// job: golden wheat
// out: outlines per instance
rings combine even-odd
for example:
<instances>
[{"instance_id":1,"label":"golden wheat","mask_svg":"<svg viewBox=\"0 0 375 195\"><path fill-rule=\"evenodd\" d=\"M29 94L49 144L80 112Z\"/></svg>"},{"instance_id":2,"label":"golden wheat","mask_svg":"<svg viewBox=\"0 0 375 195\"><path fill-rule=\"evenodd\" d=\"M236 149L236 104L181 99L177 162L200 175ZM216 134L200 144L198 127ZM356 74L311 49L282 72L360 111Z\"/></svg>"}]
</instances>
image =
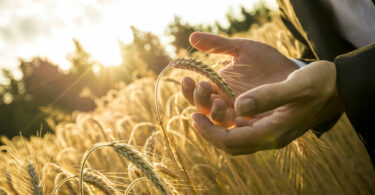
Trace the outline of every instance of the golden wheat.
<instances>
[{"instance_id":1,"label":"golden wheat","mask_svg":"<svg viewBox=\"0 0 375 195\"><path fill-rule=\"evenodd\" d=\"M232 90L220 75L214 70L207 65L195 59L191 59L177 58L178 59L171 60L170 64L167 66L169 66L180 69L185 69L193 71L198 73L204 76L211 81L216 84L217 87L232 100L234 100L235 96Z\"/></svg>"},{"instance_id":2,"label":"golden wheat","mask_svg":"<svg viewBox=\"0 0 375 195\"><path fill-rule=\"evenodd\" d=\"M112 146L116 152L128 159L130 161L142 171L142 172L155 186L163 195L170 195L171 193L169 189L167 184L154 169L154 168L143 156L140 152L136 150L131 146L124 144L119 143Z\"/></svg>"},{"instance_id":3,"label":"golden wheat","mask_svg":"<svg viewBox=\"0 0 375 195\"><path fill-rule=\"evenodd\" d=\"M116 195L118 194L116 189L112 186L113 184L103 175L99 172L89 168L86 168L83 173L83 180L88 183L103 191L105 194L110 195Z\"/></svg>"},{"instance_id":4,"label":"golden wheat","mask_svg":"<svg viewBox=\"0 0 375 195\"><path fill-rule=\"evenodd\" d=\"M34 165L30 160L27 165L27 167L31 182L33 189L32 188L34 195L41 195L43 194L41 188L39 181L39 178L36 169Z\"/></svg>"},{"instance_id":5,"label":"golden wheat","mask_svg":"<svg viewBox=\"0 0 375 195\"><path fill-rule=\"evenodd\" d=\"M0 195L8 195L8 193L4 188L0 187Z\"/></svg>"},{"instance_id":6,"label":"golden wheat","mask_svg":"<svg viewBox=\"0 0 375 195\"><path fill-rule=\"evenodd\" d=\"M167 82L161 82L158 103L165 112L161 118L171 139L175 144L179 157L199 194L344 194L375 194L375 172L363 145L345 116L340 119L335 127L320 138L309 132L282 149L278 150L261 151L251 155L231 156L215 148L192 129L190 114L197 110L187 102L181 94L179 84L176 80L188 75L196 79L201 78L194 72L175 70L168 77ZM54 133L48 133L41 137L32 136L23 144L19 135L11 139L1 136L0 159L0 186L10 194L33 194L33 188L27 166L30 158L36 169L43 167L39 183L44 194L56 193L63 194L76 194L80 191L78 168L85 152L97 143L107 142L113 140L133 140L133 149L143 150L144 154L140 154L150 163L172 193L187 194L192 194L191 186L181 173L181 167L176 165L168 148L168 143L161 139L163 134L155 127L137 127L137 124L152 123L157 125L159 121L153 108L155 77L148 77L137 80L126 86L122 86L102 97L93 99L97 104L97 110L87 113L73 112L70 121L55 121ZM141 179L144 174L140 172L136 177L129 178L128 172L135 169L140 170L130 161L126 160L110 148L91 153L86 166L102 172L111 182L113 187L118 193L126 191L130 194L158 194L158 190L148 178ZM275 47L281 47L280 51L289 57L298 58L299 50L303 47L298 41L291 39L288 33L280 32L281 27L273 23L261 27L256 26L249 32L240 36L271 43ZM84 194L103 194L102 191L84 181L84 174L82 178ZM222 59L212 55L199 57L207 64L214 64ZM49 168L49 163L55 164L61 170ZM153 137L154 145L146 143ZM200 53L192 53L193 57ZM285 39L278 43L280 38Z\"/></svg>"}]
</instances>

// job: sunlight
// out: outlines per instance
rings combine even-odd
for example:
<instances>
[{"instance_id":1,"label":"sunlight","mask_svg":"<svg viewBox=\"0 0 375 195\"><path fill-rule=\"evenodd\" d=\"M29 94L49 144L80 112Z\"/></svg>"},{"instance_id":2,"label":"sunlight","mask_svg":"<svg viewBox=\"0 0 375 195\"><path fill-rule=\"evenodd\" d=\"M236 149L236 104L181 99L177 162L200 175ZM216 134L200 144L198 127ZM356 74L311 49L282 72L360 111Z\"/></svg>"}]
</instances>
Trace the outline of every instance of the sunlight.
<instances>
[{"instance_id":1,"label":"sunlight","mask_svg":"<svg viewBox=\"0 0 375 195\"><path fill-rule=\"evenodd\" d=\"M188 1L175 1L171 0L161 1L151 1L141 0L128 2L116 0L106 1L81 1L67 0L63 2L36 1L21 0L13 3L7 2L3 3L0 9L0 41L4 42L0 48L0 67L5 67L15 70L18 63L17 58L30 59L34 56L46 57L52 62L58 65L61 69L66 70L70 68L70 62L65 58L68 53L74 51L73 38L78 40L86 51L91 54L92 58L105 66L120 65L122 61L119 50L119 41L127 43L132 42L132 33L129 26L133 25L143 31L150 31L164 40L164 31L166 27L173 19L174 15L180 16L186 21L193 24L204 23L212 23L216 21L223 21L226 13L230 7L238 9L240 4L250 10L258 0L239 0L229 1L221 0L215 1L215 9L211 9L213 1L192 0ZM275 10L275 0L265 0L268 6ZM168 47L169 42L163 41L164 46ZM65 14L68 9L70 14Z\"/></svg>"}]
</instances>

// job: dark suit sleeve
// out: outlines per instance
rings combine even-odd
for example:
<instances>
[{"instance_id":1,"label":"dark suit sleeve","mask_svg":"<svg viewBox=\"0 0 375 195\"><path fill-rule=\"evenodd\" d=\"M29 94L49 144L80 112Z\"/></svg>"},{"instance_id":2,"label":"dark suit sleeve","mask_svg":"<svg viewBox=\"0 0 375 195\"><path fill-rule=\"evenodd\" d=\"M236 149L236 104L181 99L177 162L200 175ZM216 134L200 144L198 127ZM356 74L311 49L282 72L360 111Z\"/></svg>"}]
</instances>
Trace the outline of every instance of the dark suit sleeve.
<instances>
[{"instance_id":1,"label":"dark suit sleeve","mask_svg":"<svg viewBox=\"0 0 375 195\"><path fill-rule=\"evenodd\" d=\"M353 126L360 136L361 137L370 153L374 154L374 141L371 135L375 128L374 124L375 120L375 47L375 43L374 43L349 53L339 56L335 59L335 63L337 71L337 83L339 92L344 102L347 115Z\"/></svg>"},{"instance_id":2,"label":"dark suit sleeve","mask_svg":"<svg viewBox=\"0 0 375 195\"><path fill-rule=\"evenodd\" d=\"M287 16L290 16L287 14L285 9L282 9L282 5L279 10L280 12L280 17L285 26L290 32L296 40L297 40L304 45L304 48L298 60L300 60L308 64L313 62L317 60L307 42L303 37L301 33L301 28L299 31L297 26L292 22L293 18ZM341 114L328 121L322 123L317 126L316 126L311 129L314 134L319 137L325 132L331 129L336 123L341 116Z\"/></svg>"}]
</instances>

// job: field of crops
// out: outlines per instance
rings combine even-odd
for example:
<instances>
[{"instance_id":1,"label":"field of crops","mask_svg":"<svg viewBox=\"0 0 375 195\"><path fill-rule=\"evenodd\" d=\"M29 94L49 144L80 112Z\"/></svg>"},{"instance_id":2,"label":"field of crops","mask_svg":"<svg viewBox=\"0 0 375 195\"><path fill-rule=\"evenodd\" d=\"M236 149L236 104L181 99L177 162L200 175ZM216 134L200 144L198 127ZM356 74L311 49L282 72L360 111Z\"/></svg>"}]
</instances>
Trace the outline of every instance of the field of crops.
<instances>
[{"instance_id":1,"label":"field of crops","mask_svg":"<svg viewBox=\"0 0 375 195\"><path fill-rule=\"evenodd\" d=\"M34 136L29 139L17 137L10 140L5 137L1 138L0 169L0 194L50 194L54 191L58 194L79 194L80 186L80 171L83 171L83 194L247 194L375 194L375 173L366 151L363 145L345 116L341 118L334 128L319 138L309 131L283 149L258 152L252 155L232 156L215 148L207 142L193 129L190 115L197 110L190 106L180 92L180 81L183 76L189 75L197 80L205 79L200 76L186 70L173 70L161 80L159 91L159 102L164 125L173 143L186 175L169 151L168 145L158 123L154 103L155 77L142 78L127 86L110 90L106 96L95 100L97 107L95 111L88 113L74 113L75 122L60 122L54 128L55 133L42 136ZM234 36L249 38L266 42L277 48L288 57L298 57L302 45L290 38L288 33L281 28L278 20L260 27L253 27L250 32ZM201 60L218 68L228 62L228 58L211 55L207 56L197 53ZM81 168L83 157L92 146L108 145L93 151L88 157L83 169Z\"/></svg>"}]
</instances>

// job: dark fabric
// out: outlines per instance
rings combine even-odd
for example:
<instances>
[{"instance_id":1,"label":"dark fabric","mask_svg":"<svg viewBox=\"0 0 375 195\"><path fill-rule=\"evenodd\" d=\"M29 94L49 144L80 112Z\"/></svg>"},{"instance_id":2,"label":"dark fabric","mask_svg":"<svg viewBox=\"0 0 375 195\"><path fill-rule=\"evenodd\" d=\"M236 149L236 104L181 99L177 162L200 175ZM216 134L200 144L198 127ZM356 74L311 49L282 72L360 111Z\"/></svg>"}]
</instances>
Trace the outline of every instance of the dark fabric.
<instances>
[{"instance_id":1,"label":"dark fabric","mask_svg":"<svg viewBox=\"0 0 375 195\"><path fill-rule=\"evenodd\" d=\"M306 49L301 57L307 59L326 60L333 61L336 56L349 52L356 48L342 38L333 22L333 16L326 6L318 0L310 1L312 0L277 0L280 8L280 15L286 26L297 39L306 46Z\"/></svg>"},{"instance_id":2,"label":"dark fabric","mask_svg":"<svg viewBox=\"0 0 375 195\"><path fill-rule=\"evenodd\" d=\"M373 132L375 128L375 50L375 43L367 46L346 54L338 56L335 60L336 68L337 69L338 87L339 92L343 99L347 115L352 124L367 148L373 162L375 162L374 139Z\"/></svg>"},{"instance_id":3,"label":"dark fabric","mask_svg":"<svg viewBox=\"0 0 375 195\"><path fill-rule=\"evenodd\" d=\"M357 50L340 35L337 28L333 22L333 16L328 7L325 6L324 0L277 0L279 5L281 19L296 39L306 46L300 58L310 60L324 60L335 61L337 69L338 88L345 104L347 116L364 143L374 165L374 140L371 134L374 128L371 124L371 117L373 116L370 111L375 111L375 103L375 48L374 44ZM335 123L337 119L323 123L314 128L316 134L319 136L325 131L329 130Z\"/></svg>"}]
</instances>

